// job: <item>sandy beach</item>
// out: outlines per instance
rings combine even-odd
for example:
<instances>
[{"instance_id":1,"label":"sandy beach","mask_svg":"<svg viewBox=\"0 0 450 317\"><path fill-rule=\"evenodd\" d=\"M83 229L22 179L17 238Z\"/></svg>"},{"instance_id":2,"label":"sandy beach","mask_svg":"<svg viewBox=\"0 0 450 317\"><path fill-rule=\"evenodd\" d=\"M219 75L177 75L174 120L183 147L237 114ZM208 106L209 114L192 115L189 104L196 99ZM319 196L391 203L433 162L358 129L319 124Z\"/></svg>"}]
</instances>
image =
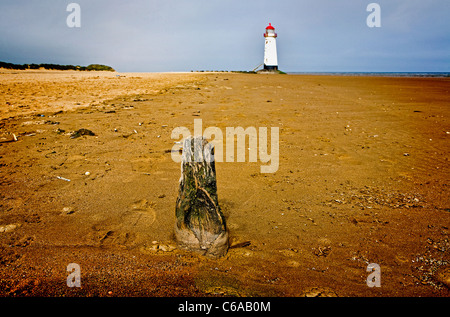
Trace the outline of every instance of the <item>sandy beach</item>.
<instances>
[{"instance_id":1,"label":"sandy beach","mask_svg":"<svg viewBox=\"0 0 450 317\"><path fill-rule=\"evenodd\" d=\"M449 198L450 78L434 78L216 73L138 73L51 71L14 71L0 70L0 296L240 296L437 297L450 297L450 207ZM173 233L180 167L171 157L173 128L184 127L193 130L195 119L202 119L203 128L256 127L279 127L279 169L274 173L260 173L261 161L216 162L218 198L228 226L232 246L226 256L218 259L208 258L177 248ZM67 265L75 262L81 267L81 287L67 287ZM380 265L381 287L368 287L369 263ZM87 129L93 133L71 138L79 129Z\"/></svg>"}]
</instances>

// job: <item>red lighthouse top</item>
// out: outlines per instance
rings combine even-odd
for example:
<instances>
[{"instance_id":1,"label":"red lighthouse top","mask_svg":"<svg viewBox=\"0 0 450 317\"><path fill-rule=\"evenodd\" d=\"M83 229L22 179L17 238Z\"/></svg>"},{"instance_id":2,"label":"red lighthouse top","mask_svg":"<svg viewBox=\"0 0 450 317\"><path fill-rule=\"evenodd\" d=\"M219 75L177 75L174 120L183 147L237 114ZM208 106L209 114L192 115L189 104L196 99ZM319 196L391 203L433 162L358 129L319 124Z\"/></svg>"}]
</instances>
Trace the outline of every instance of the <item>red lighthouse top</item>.
<instances>
[{"instance_id":1,"label":"red lighthouse top","mask_svg":"<svg viewBox=\"0 0 450 317\"><path fill-rule=\"evenodd\" d=\"M264 33L264 37L275 37L276 39L277 35L275 32L275 28L271 25L271 23L268 24L270 25L266 27L266 32Z\"/></svg>"}]
</instances>

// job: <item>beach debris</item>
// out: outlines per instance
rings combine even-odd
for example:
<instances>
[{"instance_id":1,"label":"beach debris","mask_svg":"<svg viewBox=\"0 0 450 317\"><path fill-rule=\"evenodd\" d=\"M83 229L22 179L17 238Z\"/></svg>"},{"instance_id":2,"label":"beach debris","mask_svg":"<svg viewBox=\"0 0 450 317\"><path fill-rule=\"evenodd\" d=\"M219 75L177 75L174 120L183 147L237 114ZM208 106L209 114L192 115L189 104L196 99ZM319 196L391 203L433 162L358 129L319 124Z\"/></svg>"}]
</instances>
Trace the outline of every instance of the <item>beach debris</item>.
<instances>
[{"instance_id":1,"label":"beach debris","mask_svg":"<svg viewBox=\"0 0 450 317\"><path fill-rule=\"evenodd\" d=\"M226 254L229 246L228 237L228 233L224 217L221 211L218 201L215 166L215 161L212 159L214 147L206 139L201 136L194 137L190 136L184 140L181 167L181 176L179 186L179 191L176 203L176 213L175 236L178 243L181 247L209 256L216 257L222 256Z\"/></svg>"},{"instance_id":2,"label":"beach debris","mask_svg":"<svg viewBox=\"0 0 450 317\"><path fill-rule=\"evenodd\" d=\"M436 289L441 289L445 287L450 287L450 268L448 259L446 256L450 250L450 242L444 233L444 238L436 237L432 238L428 237L424 243L426 251L421 254L418 254L411 262L416 264L413 268L413 272L412 276L417 279L416 284L429 285Z\"/></svg>"},{"instance_id":3,"label":"beach debris","mask_svg":"<svg viewBox=\"0 0 450 317\"><path fill-rule=\"evenodd\" d=\"M95 133L90 130L82 128L76 131L74 131L70 134L70 138L72 139L77 138L84 135L95 136Z\"/></svg>"},{"instance_id":4,"label":"beach debris","mask_svg":"<svg viewBox=\"0 0 450 317\"><path fill-rule=\"evenodd\" d=\"M182 154L182 148L178 149L179 150L175 149L167 149L163 152L166 153L177 153Z\"/></svg>"},{"instance_id":5,"label":"beach debris","mask_svg":"<svg viewBox=\"0 0 450 317\"><path fill-rule=\"evenodd\" d=\"M59 122L50 120L46 120L45 122L44 120L44 124L54 125L58 125L61 123Z\"/></svg>"},{"instance_id":6,"label":"beach debris","mask_svg":"<svg viewBox=\"0 0 450 317\"><path fill-rule=\"evenodd\" d=\"M152 244L154 245L142 247L141 250L145 253L147 251L153 252L157 252L159 248L158 244L156 243Z\"/></svg>"},{"instance_id":7,"label":"beach debris","mask_svg":"<svg viewBox=\"0 0 450 317\"><path fill-rule=\"evenodd\" d=\"M322 256L326 257L331 251L331 246L320 246L316 249L314 249L313 253L317 256Z\"/></svg>"},{"instance_id":8,"label":"beach debris","mask_svg":"<svg viewBox=\"0 0 450 317\"><path fill-rule=\"evenodd\" d=\"M130 137L130 136L134 134L135 133L131 133L127 134L123 134L119 136L122 137L126 139Z\"/></svg>"},{"instance_id":9,"label":"beach debris","mask_svg":"<svg viewBox=\"0 0 450 317\"><path fill-rule=\"evenodd\" d=\"M84 173L84 175L89 176L92 174L88 171Z\"/></svg>"},{"instance_id":10,"label":"beach debris","mask_svg":"<svg viewBox=\"0 0 450 317\"><path fill-rule=\"evenodd\" d=\"M5 139L0 139L0 143L4 143L17 142L18 140L18 136L16 136L13 132L12 134L12 138L7 138L9 139L3 138Z\"/></svg>"},{"instance_id":11,"label":"beach debris","mask_svg":"<svg viewBox=\"0 0 450 317\"><path fill-rule=\"evenodd\" d=\"M64 207L62 210L64 214L68 214L66 215L72 214L76 211L75 210L73 207Z\"/></svg>"},{"instance_id":12,"label":"beach debris","mask_svg":"<svg viewBox=\"0 0 450 317\"><path fill-rule=\"evenodd\" d=\"M243 248L251 245L251 241L246 241L242 242L238 242L232 243L230 247L228 248L230 249L239 248Z\"/></svg>"},{"instance_id":13,"label":"beach debris","mask_svg":"<svg viewBox=\"0 0 450 317\"><path fill-rule=\"evenodd\" d=\"M0 233L5 233L13 231L19 227L20 227L20 224L9 224L1 226L0 227Z\"/></svg>"},{"instance_id":14,"label":"beach debris","mask_svg":"<svg viewBox=\"0 0 450 317\"><path fill-rule=\"evenodd\" d=\"M176 249L176 246L169 244L160 244L158 248L160 250L164 252L171 252Z\"/></svg>"},{"instance_id":15,"label":"beach debris","mask_svg":"<svg viewBox=\"0 0 450 317\"><path fill-rule=\"evenodd\" d=\"M150 253L156 252L154 253L159 253L159 251L164 252L171 252L177 249L176 245L169 243L164 244L160 243L157 241L152 241L152 245L142 247L141 250L143 253L152 252Z\"/></svg>"},{"instance_id":16,"label":"beach debris","mask_svg":"<svg viewBox=\"0 0 450 317\"><path fill-rule=\"evenodd\" d=\"M337 195L340 197L329 200L325 205L332 206L336 204L357 206L364 210L365 209L378 209L383 206L390 208L423 208L426 204L425 199L418 193L406 193L395 191L386 191L382 189L367 186L359 189L353 188L344 193L340 193L332 194L332 196Z\"/></svg>"},{"instance_id":17,"label":"beach debris","mask_svg":"<svg viewBox=\"0 0 450 317\"><path fill-rule=\"evenodd\" d=\"M434 274L434 278L439 282L450 288L450 267L441 266Z\"/></svg>"},{"instance_id":18,"label":"beach debris","mask_svg":"<svg viewBox=\"0 0 450 317\"><path fill-rule=\"evenodd\" d=\"M72 180L59 176L57 176L55 177L61 180L63 180L69 182Z\"/></svg>"}]
</instances>

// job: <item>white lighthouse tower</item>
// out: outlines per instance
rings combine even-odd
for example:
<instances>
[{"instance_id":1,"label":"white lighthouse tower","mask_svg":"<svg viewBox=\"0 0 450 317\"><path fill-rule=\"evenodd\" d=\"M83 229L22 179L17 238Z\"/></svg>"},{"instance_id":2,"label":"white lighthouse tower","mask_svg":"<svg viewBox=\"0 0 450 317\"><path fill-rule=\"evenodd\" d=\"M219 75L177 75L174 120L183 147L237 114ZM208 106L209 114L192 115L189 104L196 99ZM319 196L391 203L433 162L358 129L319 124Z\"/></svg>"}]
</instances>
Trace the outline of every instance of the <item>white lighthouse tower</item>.
<instances>
[{"instance_id":1,"label":"white lighthouse tower","mask_svg":"<svg viewBox=\"0 0 450 317\"><path fill-rule=\"evenodd\" d=\"M277 58L276 39L277 35L275 32L275 28L269 22L269 26L266 27L266 31L264 34L265 39L264 60L264 68L265 70L274 71L278 70L278 62Z\"/></svg>"}]
</instances>

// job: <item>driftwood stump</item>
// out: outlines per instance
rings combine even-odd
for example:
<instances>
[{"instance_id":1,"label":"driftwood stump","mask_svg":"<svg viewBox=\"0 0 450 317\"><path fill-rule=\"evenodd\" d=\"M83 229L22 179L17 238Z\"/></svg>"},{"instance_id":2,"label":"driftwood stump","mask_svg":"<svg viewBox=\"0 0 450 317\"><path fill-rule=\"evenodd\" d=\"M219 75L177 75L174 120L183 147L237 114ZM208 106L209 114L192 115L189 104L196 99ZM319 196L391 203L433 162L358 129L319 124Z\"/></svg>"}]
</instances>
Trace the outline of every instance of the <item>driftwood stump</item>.
<instances>
[{"instance_id":1,"label":"driftwood stump","mask_svg":"<svg viewBox=\"0 0 450 317\"><path fill-rule=\"evenodd\" d=\"M181 176L179 186L179 192L176 204L176 215L175 236L180 246L200 253L206 255L218 257L226 254L228 249L228 232L226 226L225 219L221 211L218 200L217 193L216 177L213 146L201 137L189 137L184 140L181 167Z\"/></svg>"}]
</instances>

